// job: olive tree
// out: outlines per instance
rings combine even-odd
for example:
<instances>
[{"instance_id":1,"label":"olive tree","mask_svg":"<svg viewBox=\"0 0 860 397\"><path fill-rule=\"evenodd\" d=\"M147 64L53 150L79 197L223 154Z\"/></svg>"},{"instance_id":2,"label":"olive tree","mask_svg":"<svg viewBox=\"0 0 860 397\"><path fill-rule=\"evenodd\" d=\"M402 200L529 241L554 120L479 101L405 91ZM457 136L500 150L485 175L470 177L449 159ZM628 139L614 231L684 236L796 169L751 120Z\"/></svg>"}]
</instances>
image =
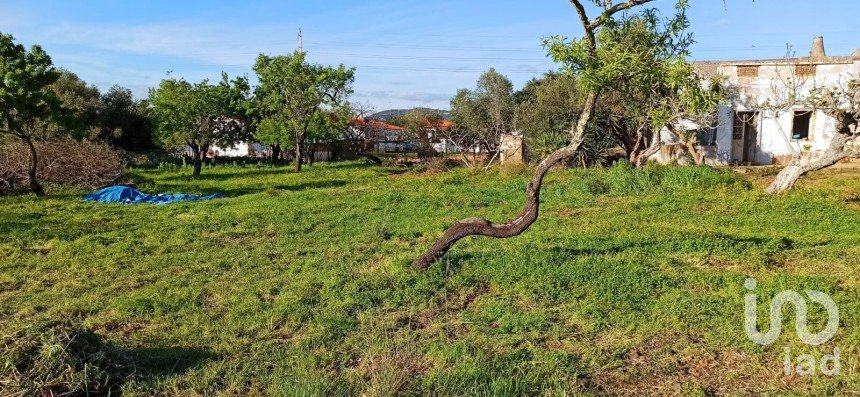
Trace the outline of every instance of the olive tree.
<instances>
[{"instance_id":1,"label":"olive tree","mask_svg":"<svg viewBox=\"0 0 860 397\"><path fill-rule=\"evenodd\" d=\"M513 132L514 110L514 95L512 82L505 76L491 68L480 76L474 90L462 89L450 100L452 119L459 127L448 129L444 135L458 146L464 162L468 167L474 165L474 161L470 162L463 151L477 147L487 152L497 152L497 148L500 143L502 134Z\"/></svg>"}]
</instances>

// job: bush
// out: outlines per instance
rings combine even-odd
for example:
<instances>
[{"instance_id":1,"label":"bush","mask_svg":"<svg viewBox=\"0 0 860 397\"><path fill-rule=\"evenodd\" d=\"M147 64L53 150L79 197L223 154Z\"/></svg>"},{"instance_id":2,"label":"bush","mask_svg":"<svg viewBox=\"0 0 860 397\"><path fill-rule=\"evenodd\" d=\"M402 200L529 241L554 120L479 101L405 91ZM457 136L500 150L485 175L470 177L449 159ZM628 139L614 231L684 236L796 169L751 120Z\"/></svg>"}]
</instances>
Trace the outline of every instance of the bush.
<instances>
[{"instance_id":1,"label":"bush","mask_svg":"<svg viewBox=\"0 0 860 397\"><path fill-rule=\"evenodd\" d=\"M21 329L8 335L4 335L0 341L0 355L3 361L0 367L0 384L8 395L79 395L106 394L116 390L126 379L132 371L133 362L129 353L103 341L100 337L91 331L63 323L45 323Z\"/></svg>"},{"instance_id":2,"label":"bush","mask_svg":"<svg viewBox=\"0 0 860 397\"><path fill-rule=\"evenodd\" d=\"M40 181L51 184L90 188L97 188L115 183L124 176L125 164L122 153L103 143L87 141L80 142L66 138L36 143L39 160L37 175ZM27 175L29 154L27 146L21 142L14 141L4 144L0 151L5 154L0 158L0 189L16 189L26 186L28 181Z\"/></svg>"}]
</instances>

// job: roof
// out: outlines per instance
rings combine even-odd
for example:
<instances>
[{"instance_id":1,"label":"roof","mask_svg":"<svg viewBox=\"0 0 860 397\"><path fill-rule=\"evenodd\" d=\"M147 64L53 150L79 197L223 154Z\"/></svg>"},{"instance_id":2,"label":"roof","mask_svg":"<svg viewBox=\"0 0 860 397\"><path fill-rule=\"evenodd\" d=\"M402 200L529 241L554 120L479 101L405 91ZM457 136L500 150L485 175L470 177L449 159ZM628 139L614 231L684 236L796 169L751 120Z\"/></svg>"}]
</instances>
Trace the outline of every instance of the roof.
<instances>
[{"instance_id":1,"label":"roof","mask_svg":"<svg viewBox=\"0 0 860 397\"><path fill-rule=\"evenodd\" d=\"M353 126L359 126L363 127L365 126L369 127L382 129L387 130L394 130L399 131L404 129L398 126L381 121L371 119L361 118L355 118L352 123Z\"/></svg>"},{"instance_id":2,"label":"roof","mask_svg":"<svg viewBox=\"0 0 860 397\"><path fill-rule=\"evenodd\" d=\"M696 72L702 77L708 79L715 77L719 74L719 67L724 63L717 61L700 61L698 62L692 62L692 65Z\"/></svg>"},{"instance_id":3,"label":"roof","mask_svg":"<svg viewBox=\"0 0 860 397\"><path fill-rule=\"evenodd\" d=\"M860 49L854 55L850 56L801 57L789 58L760 59L715 61L696 61L692 62L693 67L702 77L707 78L717 77L719 71L719 67L724 66L763 65L796 64L813 64L817 65L836 64L849 64L853 62L855 58L860 57Z\"/></svg>"}]
</instances>

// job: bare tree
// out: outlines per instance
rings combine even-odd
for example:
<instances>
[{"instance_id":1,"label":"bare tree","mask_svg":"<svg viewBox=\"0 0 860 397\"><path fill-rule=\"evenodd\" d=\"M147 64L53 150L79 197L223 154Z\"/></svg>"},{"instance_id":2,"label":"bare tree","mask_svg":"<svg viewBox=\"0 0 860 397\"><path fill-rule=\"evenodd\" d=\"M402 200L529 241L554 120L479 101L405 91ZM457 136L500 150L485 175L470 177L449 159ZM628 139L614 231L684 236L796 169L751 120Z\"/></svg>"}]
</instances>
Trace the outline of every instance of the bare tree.
<instances>
[{"instance_id":1,"label":"bare tree","mask_svg":"<svg viewBox=\"0 0 860 397\"><path fill-rule=\"evenodd\" d=\"M468 236L477 235L499 238L505 238L517 236L529 228L538 218L540 202L539 198L544 176L555 165L561 161L575 156L583 140L587 126L591 120L602 88L598 85L588 87L582 111L570 130L570 140L568 145L555 151L539 163L531 180L526 187L525 208L518 217L508 223L496 223L480 218L471 218L462 220L449 227L442 236L425 254L415 260L411 266L417 268L426 268L446 254L455 243ZM576 44L581 44L581 51L577 54L588 68L599 68L595 63L597 59L597 32L616 14L654 0L630 0L617 4L610 0L594 0L595 4L603 6L603 12L593 20L589 17L581 0L570 0L578 15L584 31L584 38Z\"/></svg>"}]
</instances>

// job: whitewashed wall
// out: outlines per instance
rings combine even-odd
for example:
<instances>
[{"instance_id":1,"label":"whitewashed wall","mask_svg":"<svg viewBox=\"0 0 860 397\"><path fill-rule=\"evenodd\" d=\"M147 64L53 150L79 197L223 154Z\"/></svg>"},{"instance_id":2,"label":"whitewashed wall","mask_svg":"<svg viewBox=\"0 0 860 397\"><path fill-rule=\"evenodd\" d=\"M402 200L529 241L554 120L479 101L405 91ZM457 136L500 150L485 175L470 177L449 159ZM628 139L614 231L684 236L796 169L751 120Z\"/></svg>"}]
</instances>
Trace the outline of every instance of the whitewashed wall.
<instances>
[{"instance_id":1,"label":"whitewashed wall","mask_svg":"<svg viewBox=\"0 0 860 397\"><path fill-rule=\"evenodd\" d=\"M719 70L722 75L727 77L727 84L735 88L739 94L728 105L719 107L718 114L717 149L715 162L721 164L736 162L741 154L732 152L732 130L735 111L758 111L767 100L778 101L780 95L775 93L786 88L782 81L792 73L793 68L787 64L759 65L758 77L738 77L736 65L722 65ZM771 164L777 156L789 156L808 148L815 152L826 149L835 131L835 121L820 111L814 112L809 140L791 140L794 110L809 110L808 107L798 106L778 115L761 111L758 117L759 130L755 162L761 164ZM852 62L824 64L818 64L815 76L807 79L801 89L802 96L808 94L809 90L817 86L832 86L849 81L854 76L860 77L860 60Z\"/></svg>"}]
</instances>

